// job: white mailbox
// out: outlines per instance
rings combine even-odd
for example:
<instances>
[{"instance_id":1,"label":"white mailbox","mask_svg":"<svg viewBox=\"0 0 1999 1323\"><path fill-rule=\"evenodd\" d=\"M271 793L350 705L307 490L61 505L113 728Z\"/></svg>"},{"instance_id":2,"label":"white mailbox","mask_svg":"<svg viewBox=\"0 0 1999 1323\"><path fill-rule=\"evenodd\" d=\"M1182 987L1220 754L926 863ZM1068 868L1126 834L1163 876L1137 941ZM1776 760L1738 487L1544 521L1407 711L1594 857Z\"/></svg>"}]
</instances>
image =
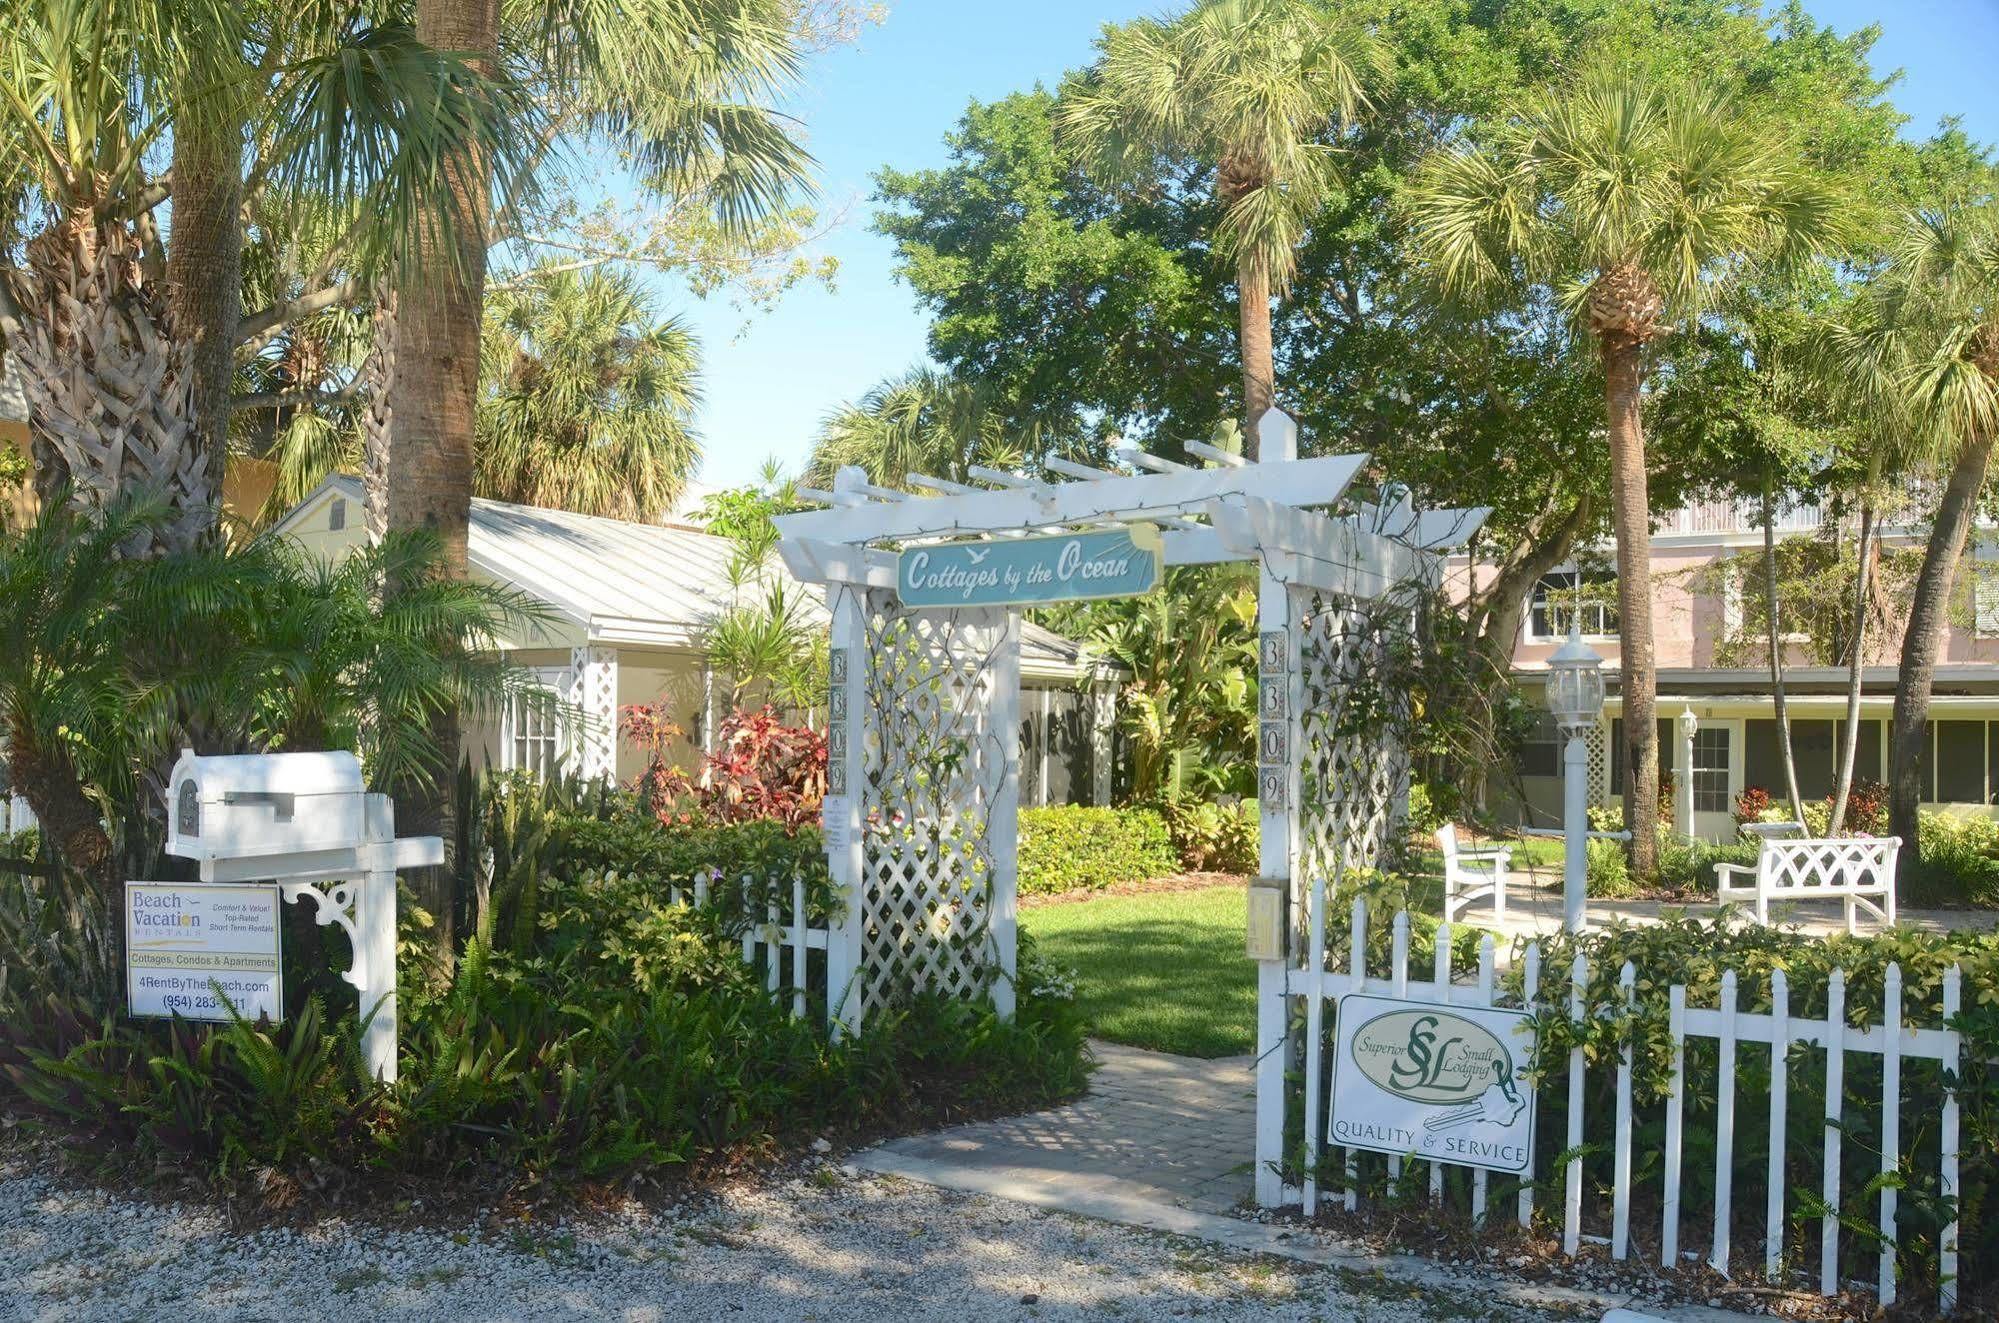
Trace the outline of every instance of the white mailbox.
<instances>
[{"instance_id":1,"label":"white mailbox","mask_svg":"<svg viewBox=\"0 0 1999 1323\"><path fill-rule=\"evenodd\" d=\"M202 861L356 848L366 841L366 802L361 767L353 752L338 751L243 755L199 756L188 750L176 762L170 781L170 821L166 847L168 854Z\"/></svg>"}]
</instances>

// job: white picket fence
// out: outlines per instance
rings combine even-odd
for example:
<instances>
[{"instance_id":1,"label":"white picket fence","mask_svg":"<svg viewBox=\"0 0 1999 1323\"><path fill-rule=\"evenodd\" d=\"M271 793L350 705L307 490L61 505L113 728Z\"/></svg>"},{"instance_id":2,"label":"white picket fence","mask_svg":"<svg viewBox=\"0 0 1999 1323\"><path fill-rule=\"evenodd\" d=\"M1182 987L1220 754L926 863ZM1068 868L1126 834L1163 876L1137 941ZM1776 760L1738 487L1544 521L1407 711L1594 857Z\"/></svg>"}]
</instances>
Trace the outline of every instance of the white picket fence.
<instances>
[{"instance_id":1,"label":"white picket fence","mask_svg":"<svg viewBox=\"0 0 1999 1323\"><path fill-rule=\"evenodd\" d=\"M1901 1162L1902 1063L1911 1059L1937 1061L1954 1078L1965 1067L1961 1034L1946 1027L1915 1027L1903 1021L1901 969L1891 964L1885 974L1884 1024L1856 1028L1846 1023L1845 972L1830 975L1826 1019L1794 1017L1784 973L1772 974L1770 1013L1738 1011L1739 983L1734 970L1725 973L1717 1007L1688 1007L1683 983L1668 985L1673 1075L1666 1098L1660 1254L1665 1267L1681 1265L1680 1229L1687 1095L1686 1044L1691 1038L1715 1042L1720 1069L1711 1103L1715 1114L1713 1239L1707 1261L1725 1276L1730 1270L1738 1053L1745 1044L1783 1045L1785 1067L1771 1070L1769 1162L1763 1271L1772 1283L1783 1279L1787 1196L1785 1149L1792 1046L1805 1043L1825 1050L1823 1204L1817 1286L1827 1296L1839 1291L1842 1150L1847 1054L1871 1054L1882 1059L1882 1103L1875 1121L1882 1174L1895 1174ZM1410 918L1405 910L1393 919L1388 977L1366 973L1367 913L1364 901L1354 902L1345 969L1327 969L1325 887L1313 883L1306 920L1308 959L1287 963L1277 987L1281 1013L1262 1017L1263 1031L1291 1021L1293 999L1304 999L1303 1185L1270 1187L1283 1163L1287 1099L1281 1043L1259 1042L1257 1149L1260 1203L1300 1204L1307 1216L1317 1213L1328 1082L1323 1054L1330 1003L1351 992L1469 1006L1495 1006L1495 949L1492 934L1483 934L1470 982L1460 982L1452 965L1450 924L1439 927L1430 980L1409 978ZM1568 1066L1562 1236L1563 1253L1574 1257L1583 1245L1584 1145L1601 1140L1601 1118L1586 1116L1586 1060L1581 1045L1571 1048ZM1611 1147L1613 1174L1608 1251L1619 1260L1630 1257L1634 1127L1632 1046L1627 1041L1617 1065ZM1897 1296L1897 1185L1886 1180L1878 1191L1879 1300L1891 1304ZM1941 1193L1953 1201L1959 1196L1959 1101L1946 1087L1938 1100ZM1947 1314L1959 1296L1956 1221L1940 1238L1940 1305ZM1524 1005L1543 1012L1540 944L1528 944L1520 956ZM1568 1014L1579 1023L1586 1017L1590 967L1579 955L1569 971ZM1520 1226L1532 1224L1536 1188L1532 1154L1516 1198ZM1471 1168L1471 1215L1481 1223L1489 1216L1488 1173ZM1943 1022L1947 1025L1961 1006L1961 973L1955 966L1942 979ZM1360 1206L1355 1154L1347 1150L1343 1196L1346 1210ZM1429 1198L1442 1202L1447 1163L1429 1163ZM1632 1006L1639 972L1627 961L1618 972L1625 1003ZM1390 1181L1401 1179L1403 1159L1387 1159Z\"/></svg>"},{"instance_id":2,"label":"white picket fence","mask_svg":"<svg viewBox=\"0 0 1999 1323\"><path fill-rule=\"evenodd\" d=\"M741 957L747 965L764 964L766 989L774 998L789 994L793 1018L802 1018L807 1012L812 989L810 950L826 951L830 935L827 928L809 925L805 881L795 876L791 882L789 919L783 917L775 900L768 903L764 915L727 915L730 927L740 926ZM688 887L670 887L668 900L675 905L691 904L698 909L710 906L710 877L697 875ZM828 970L821 968L819 990L827 991ZM742 879L746 893L754 879L745 875ZM831 996L821 998L821 1007L831 1006Z\"/></svg>"}]
</instances>

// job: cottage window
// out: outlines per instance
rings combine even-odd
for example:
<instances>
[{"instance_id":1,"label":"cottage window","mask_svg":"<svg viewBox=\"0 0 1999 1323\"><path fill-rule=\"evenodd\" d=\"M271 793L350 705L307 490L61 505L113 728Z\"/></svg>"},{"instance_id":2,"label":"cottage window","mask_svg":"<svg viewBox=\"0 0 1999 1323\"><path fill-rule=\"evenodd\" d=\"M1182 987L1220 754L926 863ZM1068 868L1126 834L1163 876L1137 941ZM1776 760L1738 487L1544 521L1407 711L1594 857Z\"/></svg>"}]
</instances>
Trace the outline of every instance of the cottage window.
<instances>
[{"instance_id":1,"label":"cottage window","mask_svg":"<svg viewBox=\"0 0 1999 1323\"><path fill-rule=\"evenodd\" d=\"M532 673L532 685L536 693L519 692L509 697L503 713L501 740L502 770L528 772L543 779L555 775L567 752L567 732L556 705L565 700L570 687L570 673L565 668L536 668Z\"/></svg>"},{"instance_id":2,"label":"cottage window","mask_svg":"<svg viewBox=\"0 0 1999 1323\"><path fill-rule=\"evenodd\" d=\"M1581 631L1585 636L1614 637L1619 629L1615 601L1615 576L1607 574L1583 574L1573 571L1557 571L1544 576L1536 583L1531 599L1529 628L1533 638L1549 640L1567 637L1572 619L1579 612Z\"/></svg>"}]
</instances>

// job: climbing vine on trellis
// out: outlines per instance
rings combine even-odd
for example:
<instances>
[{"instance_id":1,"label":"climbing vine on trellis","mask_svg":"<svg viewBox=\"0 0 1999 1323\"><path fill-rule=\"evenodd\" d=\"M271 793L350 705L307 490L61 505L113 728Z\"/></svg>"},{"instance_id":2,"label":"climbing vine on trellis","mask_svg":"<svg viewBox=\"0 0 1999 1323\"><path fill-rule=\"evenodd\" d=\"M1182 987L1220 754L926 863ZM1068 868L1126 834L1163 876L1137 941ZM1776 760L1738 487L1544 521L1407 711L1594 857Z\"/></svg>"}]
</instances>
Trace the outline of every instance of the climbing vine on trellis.
<instances>
[{"instance_id":1,"label":"climbing vine on trellis","mask_svg":"<svg viewBox=\"0 0 1999 1323\"><path fill-rule=\"evenodd\" d=\"M1299 876L1336 882L1350 871L1375 869L1389 861L1395 843L1393 829L1409 787L1411 734L1420 669L1416 653L1416 602L1406 593L1368 602L1303 592L1297 628L1303 696L1299 717Z\"/></svg>"}]
</instances>

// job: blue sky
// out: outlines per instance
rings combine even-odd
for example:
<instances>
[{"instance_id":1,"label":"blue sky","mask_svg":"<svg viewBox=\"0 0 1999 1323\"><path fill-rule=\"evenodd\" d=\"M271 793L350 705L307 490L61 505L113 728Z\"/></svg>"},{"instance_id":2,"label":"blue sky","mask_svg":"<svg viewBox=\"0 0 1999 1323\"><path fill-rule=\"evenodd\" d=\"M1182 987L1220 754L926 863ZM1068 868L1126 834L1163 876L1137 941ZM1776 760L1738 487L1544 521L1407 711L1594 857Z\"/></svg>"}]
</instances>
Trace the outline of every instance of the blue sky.
<instances>
[{"instance_id":1,"label":"blue sky","mask_svg":"<svg viewBox=\"0 0 1999 1323\"><path fill-rule=\"evenodd\" d=\"M845 217L818 245L841 262L835 289L795 289L775 310L749 318L719 298L702 303L662 289L663 304L684 315L703 338L705 398L698 423L707 449L701 480L726 486L752 480L766 457L775 456L796 471L820 420L831 409L924 358L925 320L907 288L894 280L891 244L871 232L870 177L884 164L917 169L944 162L942 138L972 99L991 100L1088 62L1091 41L1104 23L1160 11L1164 5L1071 0L896 0L883 25L868 31L857 45L817 58L794 101L821 169L821 208ZM1958 114L1979 141L1999 142L1999 90L1995 90L1992 60L1999 47L1999 0L1806 0L1814 16L1844 32L1878 20L1884 31L1873 52L1877 69L1906 72L1892 99L1912 119L1911 132L1927 132L1942 115Z\"/></svg>"}]
</instances>

